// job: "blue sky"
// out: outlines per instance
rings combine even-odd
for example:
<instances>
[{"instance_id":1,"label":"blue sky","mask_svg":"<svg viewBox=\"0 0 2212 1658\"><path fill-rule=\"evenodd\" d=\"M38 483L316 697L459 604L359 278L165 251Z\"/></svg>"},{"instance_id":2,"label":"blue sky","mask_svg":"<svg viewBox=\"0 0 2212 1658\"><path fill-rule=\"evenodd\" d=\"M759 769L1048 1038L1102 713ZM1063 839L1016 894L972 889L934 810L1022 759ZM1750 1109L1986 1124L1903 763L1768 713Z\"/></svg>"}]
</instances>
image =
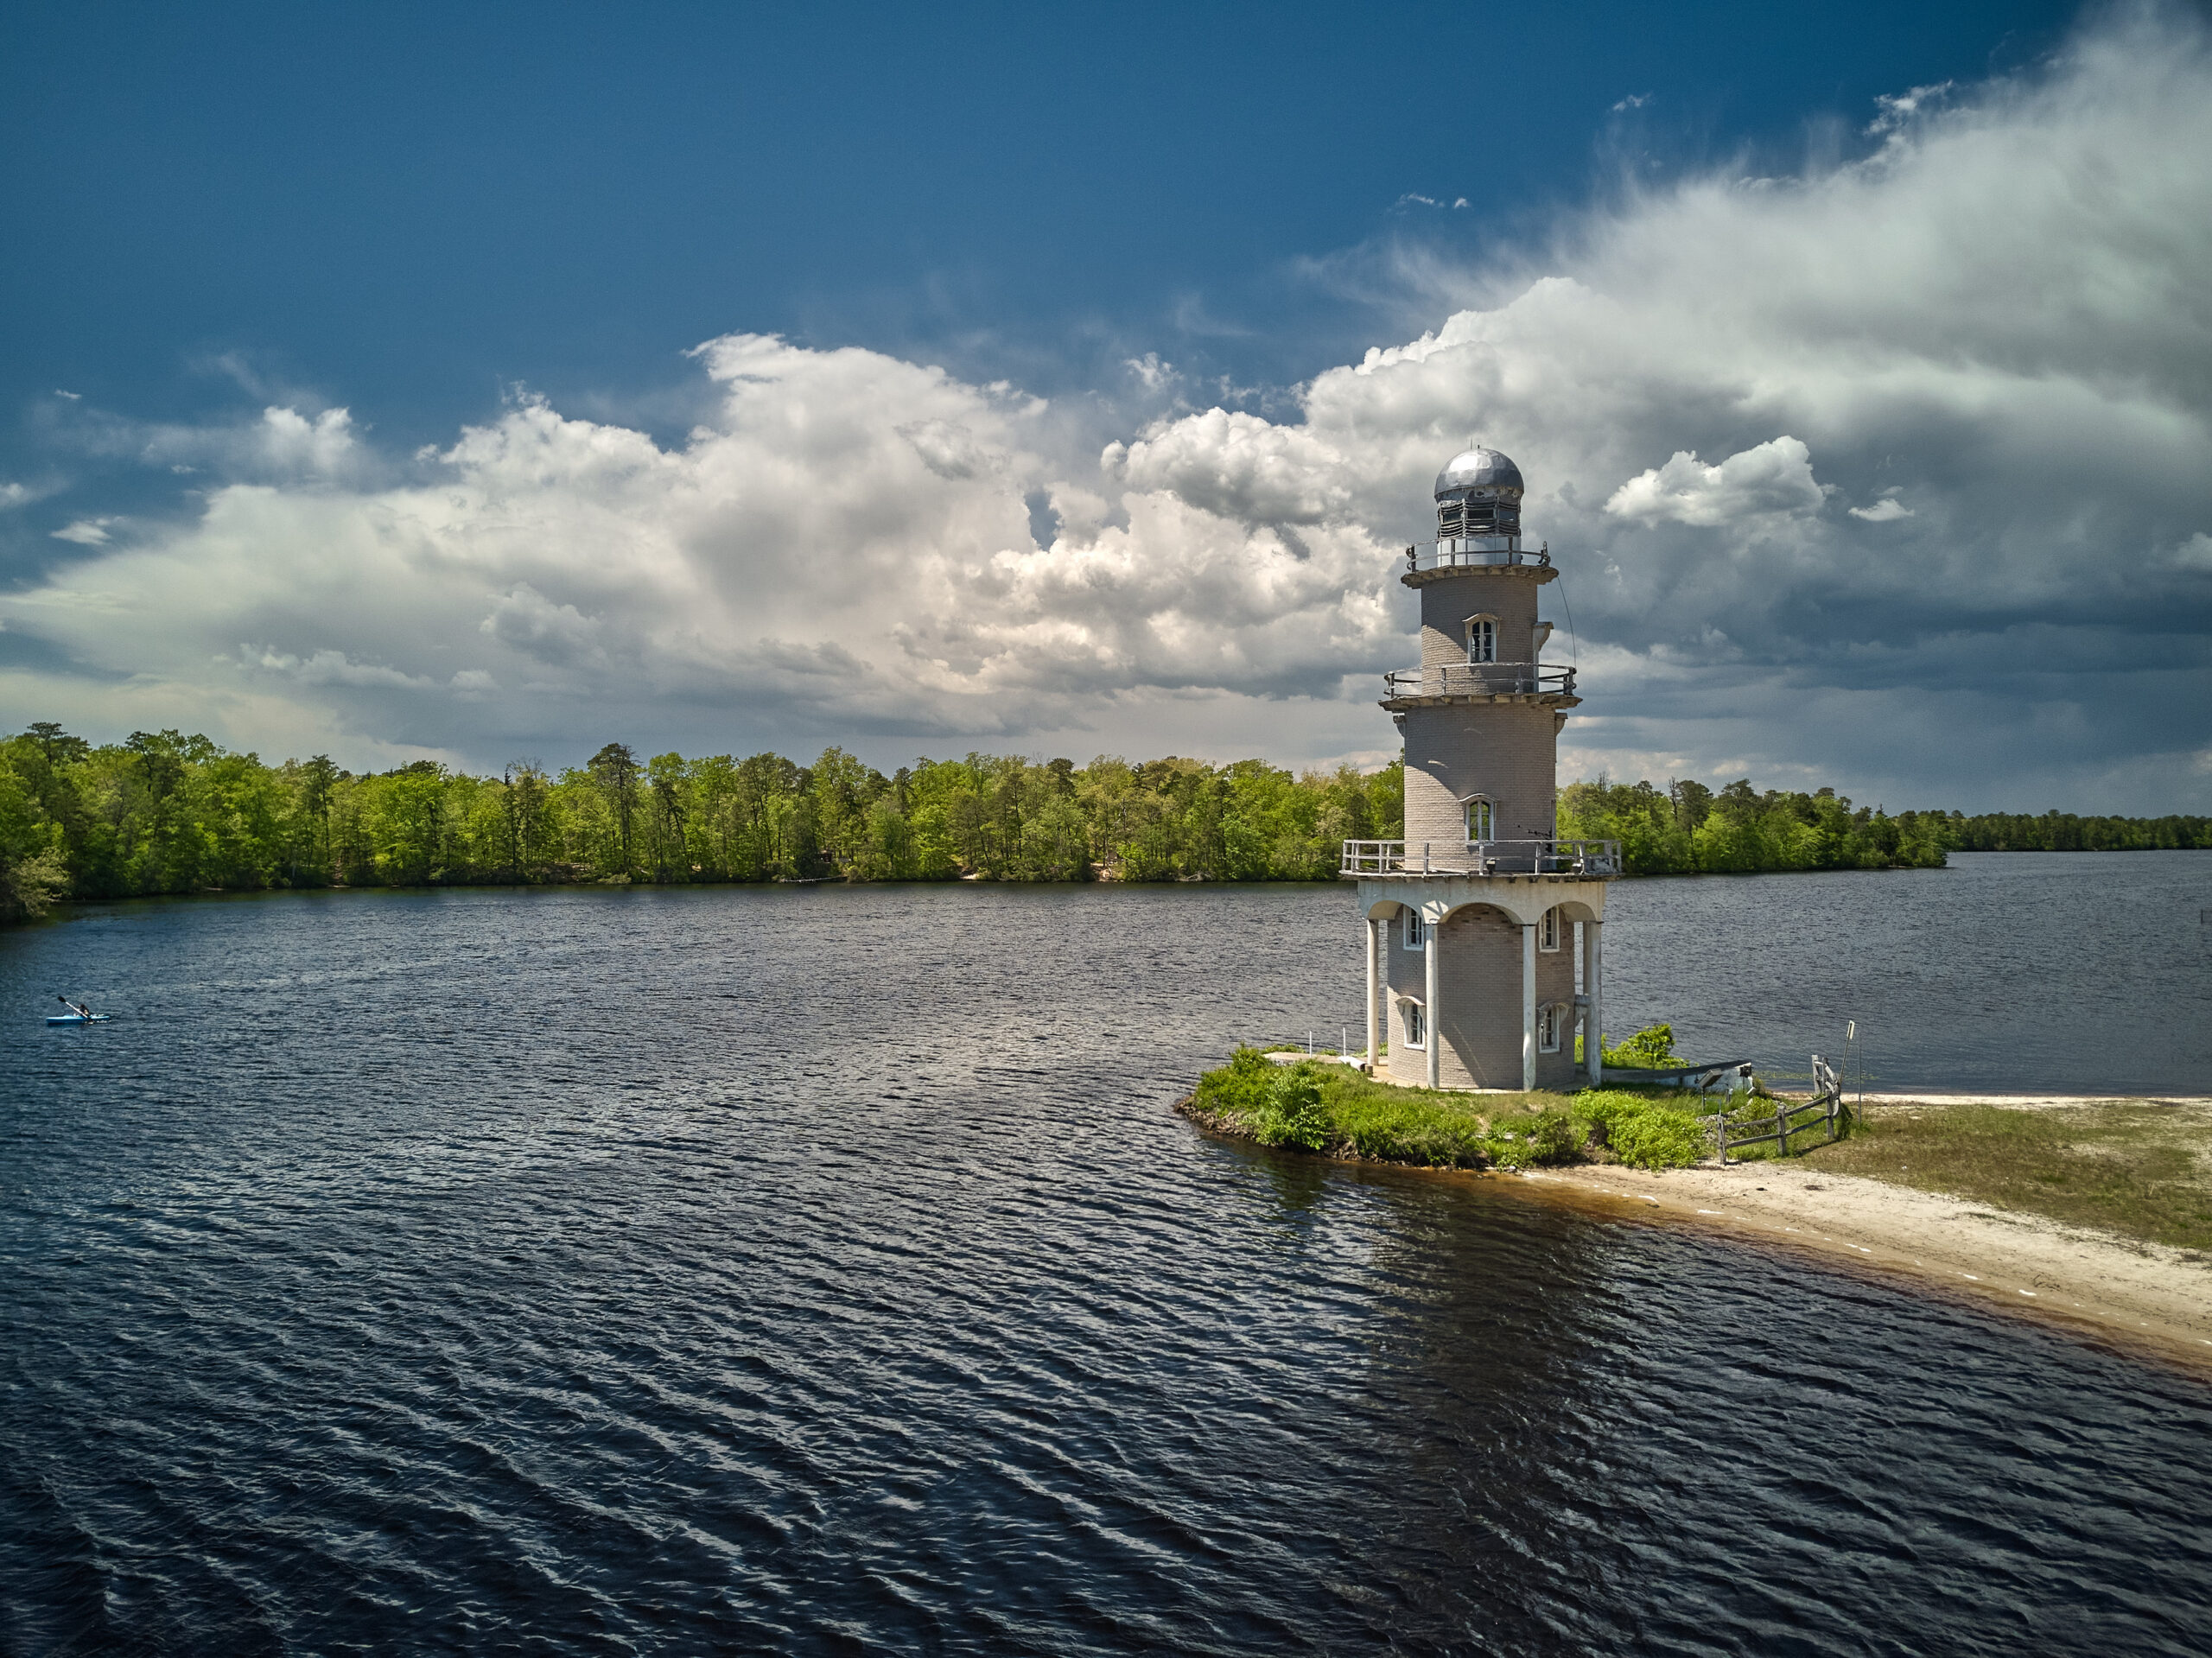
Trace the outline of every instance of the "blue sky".
<instances>
[{"instance_id":1,"label":"blue sky","mask_svg":"<svg viewBox=\"0 0 2212 1658\"><path fill-rule=\"evenodd\" d=\"M326 748L353 764L574 758L613 735L690 752L845 741L876 759L982 747L1373 758L1391 740L1367 681L1407 652L1410 610L1375 562L1425 517L1426 475L1473 429L1534 467L1531 518L1573 565L1590 704L1570 734L1571 768L1835 780L1859 792L1990 806L2202 810L2212 784L2203 635L2212 514L2188 475L2205 426L2198 249L2184 232L2134 232L2198 201L2206 152L2175 125L2204 87L2198 13L2037 6L954 9L15 7L0 24L7 251L0 255L0 714L62 719L97 737L175 723L271 753ZM2160 460L2116 525L2159 579L2094 582L2094 616L2041 586L2084 529L1961 528L2035 471L2068 411L2110 428L2088 447ZM2104 241L2103 262L2005 277L1958 237L1946 181L1984 177L1969 195ZM2078 391L2028 418L1999 390L2057 378ZM1918 594L1867 570L1909 552L1941 573ZM2097 729L2145 691L2165 708L2116 745ZM2113 605L2161 619L2155 641L2130 637ZM1957 727L1988 734L1962 768Z\"/></svg>"}]
</instances>

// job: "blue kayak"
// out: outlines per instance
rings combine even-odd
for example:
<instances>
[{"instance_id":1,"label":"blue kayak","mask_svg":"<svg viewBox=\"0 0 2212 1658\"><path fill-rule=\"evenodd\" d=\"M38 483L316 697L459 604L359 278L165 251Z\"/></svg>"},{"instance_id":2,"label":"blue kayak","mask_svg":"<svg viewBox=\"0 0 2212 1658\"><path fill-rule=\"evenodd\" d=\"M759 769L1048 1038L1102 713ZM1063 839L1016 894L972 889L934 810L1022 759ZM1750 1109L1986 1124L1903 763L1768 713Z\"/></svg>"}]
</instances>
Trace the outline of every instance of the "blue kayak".
<instances>
[{"instance_id":1,"label":"blue kayak","mask_svg":"<svg viewBox=\"0 0 2212 1658\"><path fill-rule=\"evenodd\" d=\"M49 1026L80 1026L93 1022L107 1022L112 1016L101 1013L96 1013L88 1016L77 1013L46 1016L46 1022Z\"/></svg>"}]
</instances>

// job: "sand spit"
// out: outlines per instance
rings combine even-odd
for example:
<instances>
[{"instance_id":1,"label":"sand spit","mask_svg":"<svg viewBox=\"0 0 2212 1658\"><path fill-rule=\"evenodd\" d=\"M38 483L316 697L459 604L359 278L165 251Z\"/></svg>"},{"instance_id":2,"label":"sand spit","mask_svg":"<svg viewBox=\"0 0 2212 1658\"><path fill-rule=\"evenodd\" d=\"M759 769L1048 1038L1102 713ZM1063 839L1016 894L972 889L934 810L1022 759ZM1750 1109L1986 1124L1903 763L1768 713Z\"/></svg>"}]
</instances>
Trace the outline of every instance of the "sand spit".
<instances>
[{"instance_id":1,"label":"sand spit","mask_svg":"<svg viewBox=\"0 0 2212 1658\"><path fill-rule=\"evenodd\" d=\"M1765 1162L1728 1167L1707 1166L1648 1172L1617 1166L1573 1166L1503 1176L1549 1196L1644 1218L1702 1224L1888 1275L1902 1275L1969 1299L2050 1322L2212 1375L2212 1258L1860 1177L1834 1175L1789 1163Z\"/></svg>"}]
</instances>

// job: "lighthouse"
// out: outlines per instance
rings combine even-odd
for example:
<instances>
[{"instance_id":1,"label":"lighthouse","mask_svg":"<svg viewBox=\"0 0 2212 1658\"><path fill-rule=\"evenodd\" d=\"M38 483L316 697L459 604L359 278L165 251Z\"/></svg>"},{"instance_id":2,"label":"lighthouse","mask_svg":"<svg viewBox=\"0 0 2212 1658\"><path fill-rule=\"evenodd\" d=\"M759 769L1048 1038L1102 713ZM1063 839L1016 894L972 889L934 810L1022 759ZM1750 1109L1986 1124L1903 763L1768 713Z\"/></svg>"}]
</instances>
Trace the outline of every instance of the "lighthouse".
<instances>
[{"instance_id":1,"label":"lighthouse","mask_svg":"<svg viewBox=\"0 0 2212 1658\"><path fill-rule=\"evenodd\" d=\"M1367 1056L1376 1077L1393 1082L1445 1089L1563 1089L1601 1079L1602 932L1606 883L1620 873L1618 842L1559 840L1556 834L1556 740L1578 699L1573 670L1541 661L1552 624L1540 618L1543 589L1559 577L1546 547L1526 552L1520 529L1523 476L1507 455L1478 445L1453 457L1436 479L1437 538L1407 548L1401 581L1420 595L1420 665L1387 674L1381 706L1393 715L1405 748L1405 840L1345 842L1341 873L1355 880L1365 926Z\"/></svg>"}]
</instances>

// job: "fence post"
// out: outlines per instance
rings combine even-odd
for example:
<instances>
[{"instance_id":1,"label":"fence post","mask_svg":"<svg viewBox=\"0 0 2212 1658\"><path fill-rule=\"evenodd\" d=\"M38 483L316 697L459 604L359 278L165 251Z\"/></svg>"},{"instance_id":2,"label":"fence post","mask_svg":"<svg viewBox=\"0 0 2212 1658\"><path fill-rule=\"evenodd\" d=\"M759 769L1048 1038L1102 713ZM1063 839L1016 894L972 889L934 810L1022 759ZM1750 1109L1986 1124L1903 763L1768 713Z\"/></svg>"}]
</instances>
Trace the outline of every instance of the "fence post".
<instances>
[{"instance_id":1,"label":"fence post","mask_svg":"<svg viewBox=\"0 0 2212 1658\"><path fill-rule=\"evenodd\" d=\"M1777 1157L1786 1157L1789 1153L1786 1105L1778 1101L1776 1119Z\"/></svg>"}]
</instances>

